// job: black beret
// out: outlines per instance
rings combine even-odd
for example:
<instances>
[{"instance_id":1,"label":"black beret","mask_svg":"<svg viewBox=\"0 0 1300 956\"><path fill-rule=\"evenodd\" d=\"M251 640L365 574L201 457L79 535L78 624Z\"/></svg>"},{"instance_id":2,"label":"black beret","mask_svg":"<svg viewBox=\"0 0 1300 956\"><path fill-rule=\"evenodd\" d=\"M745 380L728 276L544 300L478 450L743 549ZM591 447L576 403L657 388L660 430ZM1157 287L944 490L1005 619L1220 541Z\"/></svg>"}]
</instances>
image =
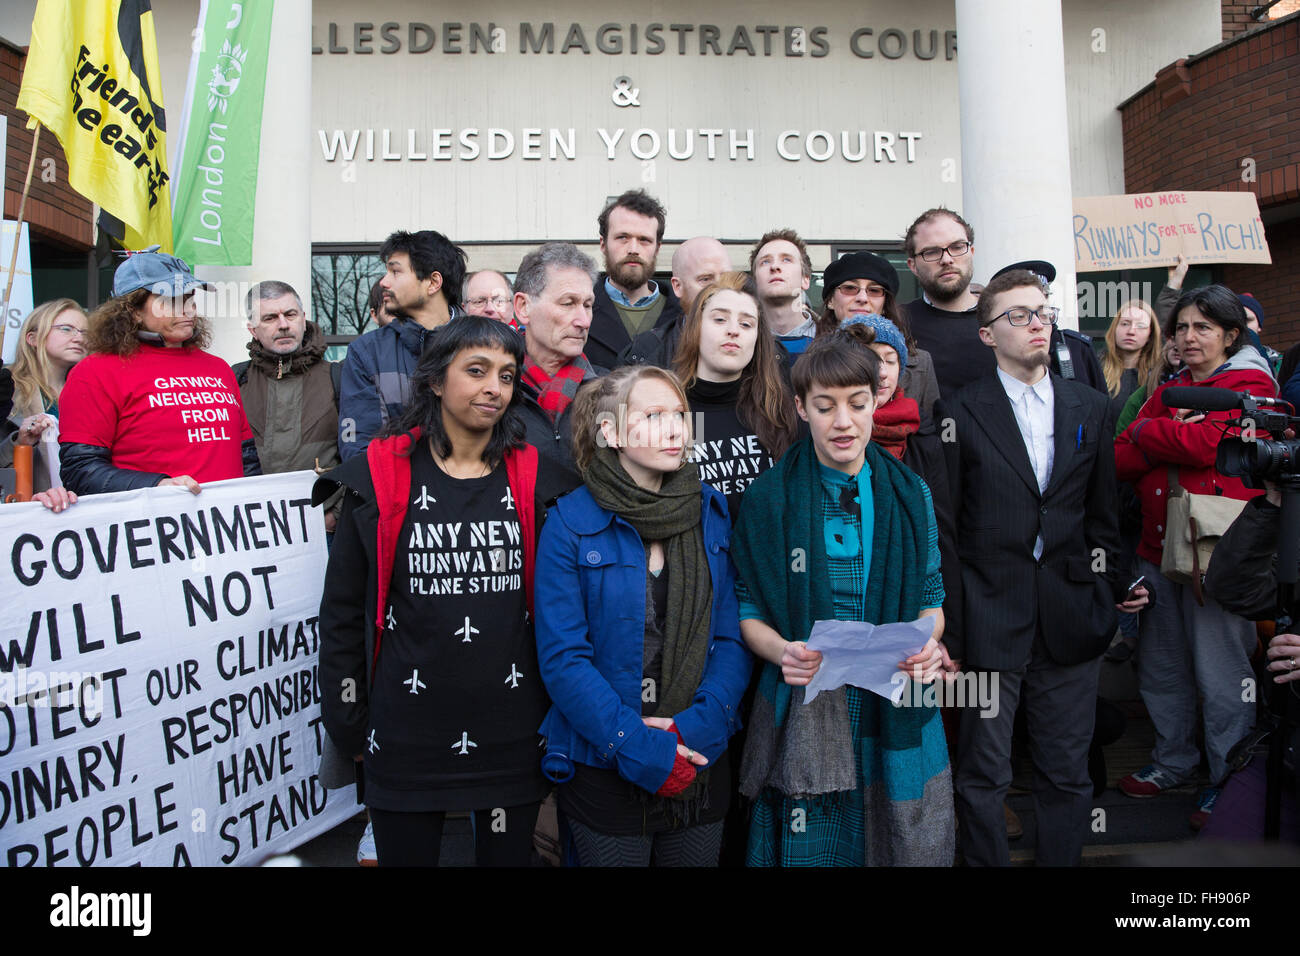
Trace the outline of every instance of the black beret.
<instances>
[{"instance_id":1,"label":"black beret","mask_svg":"<svg viewBox=\"0 0 1300 956\"><path fill-rule=\"evenodd\" d=\"M883 257L870 252L859 251L845 254L828 266L823 275L823 302L828 301L835 288L839 285L851 279L867 279L878 283L886 288L892 295L897 295L899 288L899 281L897 271L891 263Z\"/></svg>"}]
</instances>

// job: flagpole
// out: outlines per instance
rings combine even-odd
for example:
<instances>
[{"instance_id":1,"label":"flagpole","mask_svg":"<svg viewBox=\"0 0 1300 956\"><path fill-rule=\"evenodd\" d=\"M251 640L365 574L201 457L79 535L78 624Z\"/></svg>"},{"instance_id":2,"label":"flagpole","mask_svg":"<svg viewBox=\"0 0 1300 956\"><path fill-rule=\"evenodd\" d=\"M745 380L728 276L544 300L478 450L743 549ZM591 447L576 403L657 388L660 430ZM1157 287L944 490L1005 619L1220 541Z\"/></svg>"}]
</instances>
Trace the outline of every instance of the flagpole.
<instances>
[{"instance_id":1,"label":"flagpole","mask_svg":"<svg viewBox=\"0 0 1300 956\"><path fill-rule=\"evenodd\" d=\"M26 201L35 166L39 136L42 127L39 121L35 127L28 168L21 195L6 286L3 299L3 309L0 314L4 318L0 323L0 351L2 351L8 318L8 307L14 280Z\"/></svg>"}]
</instances>

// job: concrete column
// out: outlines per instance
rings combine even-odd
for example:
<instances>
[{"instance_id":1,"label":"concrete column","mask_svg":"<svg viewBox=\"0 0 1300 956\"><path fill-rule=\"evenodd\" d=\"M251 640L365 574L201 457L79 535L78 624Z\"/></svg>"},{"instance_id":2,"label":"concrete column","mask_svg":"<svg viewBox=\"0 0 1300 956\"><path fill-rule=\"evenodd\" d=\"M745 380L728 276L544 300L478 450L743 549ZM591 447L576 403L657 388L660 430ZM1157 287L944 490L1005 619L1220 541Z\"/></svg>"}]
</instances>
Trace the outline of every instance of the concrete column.
<instances>
[{"instance_id":1,"label":"concrete column","mask_svg":"<svg viewBox=\"0 0 1300 956\"><path fill-rule=\"evenodd\" d=\"M310 290L311 210L310 194L311 106L311 0L276 0L272 19L262 123L252 265L248 267L202 267L195 271L200 277L214 281L248 283L271 279L286 281L298 291L311 318ZM214 328L213 351L232 363L247 359L246 344L249 337L242 314L231 315L225 294L211 314Z\"/></svg>"},{"instance_id":2,"label":"concrete column","mask_svg":"<svg viewBox=\"0 0 1300 956\"><path fill-rule=\"evenodd\" d=\"M983 283L1001 267L1019 260L1046 259L1058 269L1051 302L1064 309L1063 324L1077 328L1072 217L1072 199L1061 8L1059 0L956 0L963 201L962 214L976 231L974 280Z\"/></svg>"}]
</instances>

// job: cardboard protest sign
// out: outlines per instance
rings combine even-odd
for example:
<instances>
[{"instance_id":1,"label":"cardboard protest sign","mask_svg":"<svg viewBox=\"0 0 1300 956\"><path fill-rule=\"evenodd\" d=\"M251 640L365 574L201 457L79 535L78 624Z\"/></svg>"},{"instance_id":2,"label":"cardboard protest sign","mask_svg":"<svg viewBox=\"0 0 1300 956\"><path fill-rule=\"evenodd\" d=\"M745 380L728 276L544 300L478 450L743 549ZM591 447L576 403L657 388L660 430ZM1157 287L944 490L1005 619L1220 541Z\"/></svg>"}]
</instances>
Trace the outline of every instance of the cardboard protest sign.
<instances>
[{"instance_id":1,"label":"cardboard protest sign","mask_svg":"<svg viewBox=\"0 0 1300 956\"><path fill-rule=\"evenodd\" d=\"M1255 195L1251 192L1171 192L1076 198L1074 202L1073 230L1075 239L1076 273L1175 265L1179 253L1192 263L1247 263L1272 264Z\"/></svg>"},{"instance_id":2,"label":"cardboard protest sign","mask_svg":"<svg viewBox=\"0 0 1300 956\"><path fill-rule=\"evenodd\" d=\"M310 503L312 472L208 483L197 497L175 486L90 497L55 515L36 503L0 506L0 583L6 606L0 618L0 861L7 865L247 865L292 848L358 812L353 791L324 791L316 777L321 741L317 616L327 560L323 516Z\"/></svg>"}]
</instances>

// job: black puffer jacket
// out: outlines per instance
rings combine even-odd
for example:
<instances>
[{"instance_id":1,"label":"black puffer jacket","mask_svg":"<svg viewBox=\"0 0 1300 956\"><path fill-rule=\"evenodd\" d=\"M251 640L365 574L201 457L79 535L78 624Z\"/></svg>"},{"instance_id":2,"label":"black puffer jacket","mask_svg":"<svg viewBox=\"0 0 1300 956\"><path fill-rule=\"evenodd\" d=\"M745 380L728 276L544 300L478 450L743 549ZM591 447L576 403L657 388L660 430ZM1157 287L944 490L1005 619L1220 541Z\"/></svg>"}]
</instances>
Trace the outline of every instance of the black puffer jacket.
<instances>
[{"instance_id":1,"label":"black puffer jacket","mask_svg":"<svg viewBox=\"0 0 1300 956\"><path fill-rule=\"evenodd\" d=\"M1206 571L1204 582L1206 591L1226 610L1251 620L1266 620L1275 618L1278 598L1277 557L1280 529L1281 509L1267 501L1264 495L1250 500L1217 543Z\"/></svg>"}]
</instances>

